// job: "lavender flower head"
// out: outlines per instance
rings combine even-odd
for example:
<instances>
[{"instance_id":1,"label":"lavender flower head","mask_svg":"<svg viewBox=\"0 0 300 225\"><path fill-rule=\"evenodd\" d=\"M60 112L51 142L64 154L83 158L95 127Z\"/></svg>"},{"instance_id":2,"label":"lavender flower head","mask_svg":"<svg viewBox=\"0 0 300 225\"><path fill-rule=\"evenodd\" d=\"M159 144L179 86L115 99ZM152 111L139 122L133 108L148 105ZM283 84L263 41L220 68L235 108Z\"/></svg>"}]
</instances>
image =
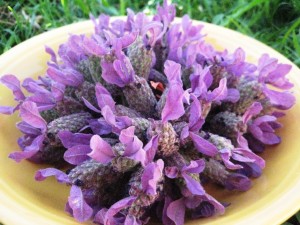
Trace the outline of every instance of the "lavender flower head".
<instances>
[{"instance_id":1,"label":"lavender flower head","mask_svg":"<svg viewBox=\"0 0 300 225\"><path fill-rule=\"evenodd\" d=\"M22 120L16 124L23 135L17 140L21 151L12 152L9 157L17 162L26 159L34 163L51 165L51 168L38 170L34 179L41 181L50 176L55 176L58 181L71 187L65 210L79 222L91 220L98 224L125 224L129 225L146 224L154 213L163 224L174 225L183 225L186 214L194 219L224 214L225 208L219 201L207 193L204 180L223 187L229 191L247 191L252 186L251 179L260 176L265 165L265 160L258 155L266 146L279 144L281 140L276 131L281 125L277 119L295 104L295 98L289 90L293 85L286 77L291 68L266 54L262 55L257 65L245 61L246 53L240 48L233 53L217 51L203 39L202 25L194 25L189 16L184 16L180 23L173 23L176 13L175 6L164 1L163 5L157 7L157 14L150 18L142 13L135 13L129 9L127 19L111 21L110 16L102 15L98 18L91 18L96 30L90 37L83 35L70 35L69 40L60 46L57 54L47 46L46 51L51 56L46 73L37 80L28 78L21 82L14 75L8 74L1 77L0 82L13 91L15 106L0 106L0 113L10 115L17 112Z\"/></svg>"}]
</instances>

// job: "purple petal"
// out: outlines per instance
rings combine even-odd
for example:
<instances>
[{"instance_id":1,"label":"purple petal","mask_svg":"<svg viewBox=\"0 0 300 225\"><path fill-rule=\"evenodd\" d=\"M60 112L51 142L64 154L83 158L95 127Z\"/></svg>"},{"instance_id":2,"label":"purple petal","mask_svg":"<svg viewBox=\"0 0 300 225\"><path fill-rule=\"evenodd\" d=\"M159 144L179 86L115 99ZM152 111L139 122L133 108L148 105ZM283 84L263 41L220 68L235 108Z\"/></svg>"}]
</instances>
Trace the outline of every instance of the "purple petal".
<instances>
[{"instance_id":1,"label":"purple petal","mask_svg":"<svg viewBox=\"0 0 300 225\"><path fill-rule=\"evenodd\" d=\"M70 148L64 153L64 157L65 161L69 162L69 163L74 165L78 165L90 158L88 155L91 151L91 149L89 145L77 145Z\"/></svg>"},{"instance_id":2,"label":"purple petal","mask_svg":"<svg viewBox=\"0 0 300 225\"><path fill-rule=\"evenodd\" d=\"M58 136L62 143L65 148L70 148L77 145L88 145L90 144L90 140L92 136L92 134L74 133L73 133L69 131L63 131L65 130L58 132Z\"/></svg>"},{"instance_id":3,"label":"purple petal","mask_svg":"<svg viewBox=\"0 0 300 225\"><path fill-rule=\"evenodd\" d=\"M278 64L275 70L268 74L266 81L267 82L278 88L287 90L288 89L292 88L294 85L288 81L289 80L285 77L287 73L288 74L292 67L291 65L285 64Z\"/></svg>"},{"instance_id":4,"label":"purple petal","mask_svg":"<svg viewBox=\"0 0 300 225\"><path fill-rule=\"evenodd\" d=\"M169 86L165 105L162 112L162 121L164 122L177 119L182 116L185 112L183 104L184 91L182 86L181 73L181 65L172 61L168 60L165 63L165 67L164 71L168 79ZM175 110L172 109L177 109Z\"/></svg>"},{"instance_id":5,"label":"purple petal","mask_svg":"<svg viewBox=\"0 0 300 225\"><path fill-rule=\"evenodd\" d=\"M286 92L280 92L272 90L269 89L265 87L264 89L264 93L269 99L271 104L275 107L282 110L286 110L290 108L294 105L296 100L294 96L290 93Z\"/></svg>"},{"instance_id":6,"label":"purple petal","mask_svg":"<svg viewBox=\"0 0 300 225\"><path fill-rule=\"evenodd\" d=\"M122 44L122 49L126 48L133 43L134 43L138 36L138 32L131 32L127 34L126 34L123 36L119 38L119 39Z\"/></svg>"},{"instance_id":7,"label":"purple petal","mask_svg":"<svg viewBox=\"0 0 300 225\"><path fill-rule=\"evenodd\" d=\"M182 85L181 74L181 65L173 61L169 60L167 60L164 65L164 72L168 79L169 84L177 84Z\"/></svg>"},{"instance_id":8,"label":"purple petal","mask_svg":"<svg viewBox=\"0 0 300 225\"><path fill-rule=\"evenodd\" d=\"M182 141L189 137L189 128L187 124L186 126L184 126L181 132L180 136L180 140Z\"/></svg>"},{"instance_id":9,"label":"purple petal","mask_svg":"<svg viewBox=\"0 0 300 225\"><path fill-rule=\"evenodd\" d=\"M190 93L191 89L186 89L183 94L183 100L182 98L183 103L190 105Z\"/></svg>"},{"instance_id":10,"label":"purple petal","mask_svg":"<svg viewBox=\"0 0 300 225\"><path fill-rule=\"evenodd\" d=\"M218 152L218 151L217 147L212 144L208 141L204 139L198 135L193 133L194 132L190 132L190 136L192 139L195 146L198 151L206 155L211 156L215 156Z\"/></svg>"},{"instance_id":11,"label":"purple petal","mask_svg":"<svg viewBox=\"0 0 300 225\"><path fill-rule=\"evenodd\" d=\"M10 158L16 161L16 162L20 162L21 160L30 158L38 152L41 148L43 144L44 138L45 138L44 135L41 135L37 137L32 141L31 145L25 147L24 151L19 152L21 151L11 153L9 156L9 158Z\"/></svg>"},{"instance_id":12,"label":"purple petal","mask_svg":"<svg viewBox=\"0 0 300 225\"><path fill-rule=\"evenodd\" d=\"M248 177L250 177L257 178L261 176L262 172L262 171L261 167L254 163L247 162L245 163L240 163L243 167L243 168L237 171L237 172L242 174Z\"/></svg>"},{"instance_id":13,"label":"purple petal","mask_svg":"<svg viewBox=\"0 0 300 225\"><path fill-rule=\"evenodd\" d=\"M43 94L47 95L51 95L51 92L50 91L46 89L35 81L34 80L32 81L28 80L27 84L26 85L27 89L31 91L29 92Z\"/></svg>"},{"instance_id":14,"label":"purple petal","mask_svg":"<svg viewBox=\"0 0 300 225\"><path fill-rule=\"evenodd\" d=\"M77 71L70 68L66 69L63 71L60 70L52 66L49 66L47 70L47 74L50 78L59 83L66 85L77 87L81 85L83 81L83 76Z\"/></svg>"},{"instance_id":15,"label":"purple petal","mask_svg":"<svg viewBox=\"0 0 300 225\"><path fill-rule=\"evenodd\" d=\"M190 77L192 93L198 97L207 92L208 87L212 84L213 78L211 74L209 68L211 67L207 67L203 69L199 64L196 64L194 67L194 72Z\"/></svg>"},{"instance_id":16,"label":"purple petal","mask_svg":"<svg viewBox=\"0 0 300 225\"><path fill-rule=\"evenodd\" d=\"M226 149L222 149L222 152L220 152L220 156L223 162L226 167L227 168L233 170L237 169L241 169L242 167L241 165L237 165L233 163L230 161L230 157L231 153L230 150Z\"/></svg>"},{"instance_id":17,"label":"purple petal","mask_svg":"<svg viewBox=\"0 0 300 225\"><path fill-rule=\"evenodd\" d=\"M57 63L57 60L56 55L52 48L48 47L50 46L45 46L45 50L51 57L51 61Z\"/></svg>"},{"instance_id":18,"label":"purple petal","mask_svg":"<svg viewBox=\"0 0 300 225\"><path fill-rule=\"evenodd\" d=\"M203 171L205 167L205 163L204 160L200 159L198 160L193 161L195 160L190 161L190 163L187 167L186 164L182 169L182 171L189 173L198 173L198 174L202 172Z\"/></svg>"},{"instance_id":19,"label":"purple petal","mask_svg":"<svg viewBox=\"0 0 300 225\"><path fill-rule=\"evenodd\" d=\"M207 201L202 201L196 208L192 210L192 218L194 219L199 218L203 218L210 217L214 215L215 211L214 205Z\"/></svg>"},{"instance_id":20,"label":"purple petal","mask_svg":"<svg viewBox=\"0 0 300 225\"><path fill-rule=\"evenodd\" d=\"M205 192L199 181L197 181L194 179L189 175L184 172L183 174L182 172L182 177L183 177L186 183L186 185L188 189L192 194L197 195L201 195L205 194Z\"/></svg>"},{"instance_id":21,"label":"purple petal","mask_svg":"<svg viewBox=\"0 0 300 225\"><path fill-rule=\"evenodd\" d=\"M154 135L156 136L153 136L149 142L145 145L144 149L146 153L146 159L145 163L146 165L151 162L152 162L155 156L158 146L158 135Z\"/></svg>"},{"instance_id":22,"label":"purple petal","mask_svg":"<svg viewBox=\"0 0 300 225\"><path fill-rule=\"evenodd\" d=\"M263 152L265 150L265 146L262 142L257 139L250 133L247 133L244 135L247 140L249 144L249 148L254 152L259 153Z\"/></svg>"},{"instance_id":23,"label":"purple petal","mask_svg":"<svg viewBox=\"0 0 300 225\"><path fill-rule=\"evenodd\" d=\"M95 119L93 119L89 121L89 125L92 130L94 134L103 135L108 134L112 132L112 128L111 125L110 125L102 118L101 118L97 120Z\"/></svg>"},{"instance_id":24,"label":"purple petal","mask_svg":"<svg viewBox=\"0 0 300 225\"><path fill-rule=\"evenodd\" d=\"M227 91L227 95L225 99L224 100L224 101L229 102L235 103L239 100L240 96L240 94L238 90L233 88L228 88Z\"/></svg>"},{"instance_id":25,"label":"purple petal","mask_svg":"<svg viewBox=\"0 0 300 225\"><path fill-rule=\"evenodd\" d=\"M276 117L265 115L254 120L254 122L250 125L248 126L248 130L253 136L254 137L260 141L265 144L271 145L280 143L281 139L275 134L273 128L270 126L269 126L267 122L276 120ZM268 128L270 129L265 129Z\"/></svg>"},{"instance_id":26,"label":"purple petal","mask_svg":"<svg viewBox=\"0 0 300 225\"><path fill-rule=\"evenodd\" d=\"M116 118L112 110L109 106L105 105L107 106L104 106L101 110L101 112L106 122L113 127L117 126L116 125Z\"/></svg>"},{"instance_id":27,"label":"purple petal","mask_svg":"<svg viewBox=\"0 0 300 225\"><path fill-rule=\"evenodd\" d=\"M248 142L246 138L242 136L243 135L239 132L238 131L237 143L238 141L238 146L244 149L249 149L248 144Z\"/></svg>"},{"instance_id":28,"label":"purple petal","mask_svg":"<svg viewBox=\"0 0 300 225\"><path fill-rule=\"evenodd\" d=\"M86 107L95 112L100 113L101 113L101 111L95 107L87 100L83 97L82 98L82 99Z\"/></svg>"},{"instance_id":29,"label":"purple petal","mask_svg":"<svg viewBox=\"0 0 300 225\"><path fill-rule=\"evenodd\" d=\"M132 126L132 119L127 116L117 116L116 119L116 123L114 128L113 131L114 132L118 134L125 128L129 128L127 127Z\"/></svg>"},{"instance_id":30,"label":"purple petal","mask_svg":"<svg viewBox=\"0 0 300 225\"><path fill-rule=\"evenodd\" d=\"M185 210L184 199L182 198L179 199L174 201L170 203L167 209L167 214L168 218L169 218L173 221L175 225L182 225L184 224Z\"/></svg>"},{"instance_id":31,"label":"purple petal","mask_svg":"<svg viewBox=\"0 0 300 225\"><path fill-rule=\"evenodd\" d=\"M93 222L96 223L100 224L104 224L105 216L108 210L109 209L103 208L97 212L94 218Z\"/></svg>"},{"instance_id":32,"label":"purple petal","mask_svg":"<svg viewBox=\"0 0 300 225\"><path fill-rule=\"evenodd\" d=\"M39 135L40 135L41 132L40 131L38 128L35 128L23 121L18 123L17 124L16 126L22 133L27 134L35 137Z\"/></svg>"},{"instance_id":33,"label":"purple petal","mask_svg":"<svg viewBox=\"0 0 300 225\"><path fill-rule=\"evenodd\" d=\"M206 217L210 217L210 216L223 214L225 211L225 210L224 206L211 196L207 194L199 196L193 196L189 197L188 202L186 199L185 201L186 207L188 207L191 209L192 213L192 217L193 219ZM199 205L192 204L191 206L190 203L192 203L196 200L198 204ZM188 203L189 205L186 204Z\"/></svg>"},{"instance_id":34,"label":"purple petal","mask_svg":"<svg viewBox=\"0 0 300 225\"><path fill-rule=\"evenodd\" d=\"M226 99L227 95L227 80L226 78L222 78L220 81L219 86L220 87L218 87L212 91L213 92L208 93L207 98L209 102L217 101L218 102L223 100Z\"/></svg>"},{"instance_id":35,"label":"purple petal","mask_svg":"<svg viewBox=\"0 0 300 225\"><path fill-rule=\"evenodd\" d=\"M103 60L101 62L102 72L102 76L103 78L107 83L114 84L120 87L124 87L125 85L123 81L120 78L114 68L113 63Z\"/></svg>"},{"instance_id":36,"label":"purple petal","mask_svg":"<svg viewBox=\"0 0 300 225\"><path fill-rule=\"evenodd\" d=\"M233 173L235 174L231 174L229 178L228 177L225 183L225 188L229 190L233 190L246 191L250 189L251 185L251 180L247 177L241 174Z\"/></svg>"},{"instance_id":37,"label":"purple petal","mask_svg":"<svg viewBox=\"0 0 300 225\"><path fill-rule=\"evenodd\" d=\"M65 204L65 210L64 208L65 212L66 212L71 216L73 217L73 211L68 202Z\"/></svg>"},{"instance_id":38,"label":"purple petal","mask_svg":"<svg viewBox=\"0 0 300 225\"><path fill-rule=\"evenodd\" d=\"M51 85L51 90L52 94L56 101L62 101L64 96L65 89L65 85L58 83L54 82L52 86Z\"/></svg>"},{"instance_id":39,"label":"purple petal","mask_svg":"<svg viewBox=\"0 0 300 225\"><path fill-rule=\"evenodd\" d=\"M169 178L173 179L177 178L179 173L179 169L177 167L173 166L171 167L165 167L165 171L164 171L166 176Z\"/></svg>"},{"instance_id":40,"label":"purple petal","mask_svg":"<svg viewBox=\"0 0 300 225\"><path fill-rule=\"evenodd\" d=\"M242 156L251 160L261 168L263 169L265 167L265 163L264 159L263 159L259 156L252 152L252 151L244 149L236 148L234 151L234 153L232 157L233 158L237 160L236 155L237 154L242 155Z\"/></svg>"},{"instance_id":41,"label":"purple petal","mask_svg":"<svg viewBox=\"0 0 300 225\"><path fill-rule=\"evenodd\" d=\"M142 223L138 221L137 221L136 217L135 217L131 215L127 215L125 220L124 225L142 225Z\"/></svg>"},{"instance_id":42,"label":"purple petal","mask_svg":"<svg viewBox=\"0 0 300 225\"><path fill-rule=\"evenodd\" d=\"M35 176L35 180L40 181L42 181L46 179L46 178L51 176L55 176L55 177L59 183L63 183L70 184L70 180L67 174L66 175L63 171L53 168L47 168L45 169L41 169L36 172Z\"/></svg>"},{"instance_id":43,"label":"purple petal","mask_svg":"<svg viewBox=\"0 0 300 225\"><path fill-rule=\"evenodd\" d=\"M272 71L274 71L276 69L278 60L274 58L270 58L268 54L263 54L260 58L258 64L258 70L260 73L259 78L265 77L267 75Z\"/></svg>"},{"instance_id":44,"label":"purple petal","mask_svg":"<svg viewBox=\"0 0 300 225\"><path fill-rule=\"evenodd\" d=\"M122 55L122 57L119 61L119 59L117 59L113 62L113 66L118 75L124 84L125 85L126 85L133 81L135 75L134 70L132 66L128 57Z\"/></svg>"},{"instance_id":45,"label":"purple petal","mask_svg":"<svg viewBox=\"0 0 300 225\"><path fill-rule=\"evenodd\" d=\"M174 224L171 219L167 216L167 210L169 206L172 201L172 200L169 196L165 196L164 205L162 213L162 221L164 225L174 225Z\"/></svg>"},{"instance_id":46,"label":"purple petal","mask_svg":"<svg viewBox=\"0 0 300 225\"><path fill-rule=\"evenodd\" d=\"M191 97L193 100L193 102L190 107L189 125L189 129L191 132L195 132L199 131L202 126L203 125L205 121L202 117L202 110L201 105L198 99L193 95L191 95Z\"/></svg>"},{"instance_id":47,"label":"purple petal","mask_svg":"<svg viewBox=\"0 0 300 225\"><path fill-rule=\"evenodd\" d=\"M85 37L84 36L83 43L82 47L90 54L98 56L102 56L106 54L108 52L104 45L101 43L96 42L93 38ZM99 61L100 63L100 60Z\"/></svg>"},{"instance_id":48,"label":"purple petal","mask_svg":"<svg viewBox=\"0 0 300 225\"><path fill-rule=\"evenodd\" d=\"M105 215L104 224L113 224L115 223L110 223L114 221L114 215L115 215L123 209L131 205L136 198L137 197L131 196L120 200L112 205L106 213Z\"/></svg>"},{"instance_id":49,"label":"purple petal","mask_svg":"<svg viewBox=\"0 0 300 225\"><path fill-rule=\"evenodd\" d=\"M94 135L91 139L90 143L90 147L92 150L92 152L87 155L99 162L105 164L111 161L115 156L112 149L110 145L99 136L98 135Z\"/></svg>"},{"instance_id":50,"label":"purple petal","mask_svg":"<svg viewBox=\"0 0 300 225\"><path fill-rule=\"evenodd\" d=\"M16 101L26 100L25 99L25 97L21 89L20 85L20 81L13 75L4 75L4 76L0 78L0 82L4 84L6 86L13 91L13 95L14 95Z\"/></svg>"},{"instance_id":51,"label":"purple petal","mask_svg":"<svg viewBox=\"0 0 300 225\"><path fill-rule=\"evenodd\" d=\"M146 153L144 149L141 147L143 147L143 143L134 135L134 131L135 127L133 126L131 126L126 129L122 130L120 134L119 139L125 146L125 150L123 156L133 159L140 162L144 165L145 161Z\"/></svg>"},{"instance_id":52,"label":"purple petal","mask_svg":"<svg viewBox=\"0 0 300 225\"><path fill-rule=\"evenodd\" d=\"M35 103L29 101L25 101L20 107L20 116L25 122L34 127L37 128L41 129L43 132L45 131L47 127L47 123L46 122L40 115L37 107Z\"/></svg>"},{"instance_id":53,"label":"purple petal","mask_svg":"<svg viewBox=\"0 0 300 225\"><path fill-rule=\"evenodd\" d=\"M15 107L5 106L0 106L0 113L3 114L9 115L13 114L16 108Z\"/></svg>"},{"instance_id":54,"label":"purple petal","mask_svg":"<svg viewBox=\"0 0 300 225\"><path fill-rule=\"evenodd\" d=\"M182 87L178 85L172 85L171 88L169 88L166 99L166 102L161 114L162 120L163 123L171 120L175 120L181 117L185 112L183 102L183 94Z\"/></svg>"},{"instance_id":55,"label":"purple petal","mask_svg":"<svg viewBox=\"0 0 300 225\"><path fill-rule=\"evenodd\" d=\"M127 144L128 144L132 143L135 135L134 134L135 127L133 126L129 127L128 128L121 131L119 138L121 142L122 143L126 145Z\"/></svg>"},{"instance_id":56,"label":"purple petal","mask_svg":"<svg viewBox=\"0 0 300 225\"><path fill-rule=\"evenodd\" d=\"M93 209L85 202L83 194L80 188L74 185L71 188L70 193L70 197L69 195L68 202L71 209L72 209L74 218L80 222L84 222L90 219L93 213Z\"/></svg>"},{"instance_id":57,"label":"purple petal","mask_svg":"<svg viewBox=\"0 0 300 225\"><path fill-rule=\"evenodd\" d=\"M110 107L112 111L115 111L115 103L111 95L107 90L106 88L101 85L102 84L97 83L95 88L96 92L96 96L98 105L100 108L101 109L106 105Z\"/></svg>"},{"instance_id":58,"label":"purple petal","mask_svg":"<svg viewBox=\"0 0 300 225\"><path fill-rule=\"evenodd\" d=\"M276 117L267 115L266 115L259 117L254 120L253 123L254 124L257 126L264 125L262 124L267 124L269 122L274 122L278 119ZM272 131L274 131L273 128Z\"/></svg>"},{"instance_id":59,"label":"purple petal","mask_svg":"<svg viewBox=\"0 0 300 225\"><path fill-rule=\"evenodd\" d=\"M31 96L27 98L27 100L35 103L39 111L43 111L52 109L56 105L55 103L55 99L50 96L47 94L37 94L32 96Z\"/></svg>"},{"instance_id":60,"label":"purple petal","mask_svg":"<svg viewBox=\"0 0 300 225\"><path fill-rule=\"evenodd\" d=\"M156 162L153 162L148 164L145 168L141 178L142 187L145 193L149 195L156 195L157 184L161 179L163 175L163 173L164 163L162 159L160 159Z\"/></svg>"},{"instance_id":61,"label":"purple petal","mask_svg":"<svg viewBox=\"0 0 300 225\"><path fill-rule=\"evenodd\" d=\"M262 103L256 102L255 102L247 109L242 118L243 123L245 124L254 116L258 115L260 113L263 108L261 104Z\"/></svg>"}]
</instances>

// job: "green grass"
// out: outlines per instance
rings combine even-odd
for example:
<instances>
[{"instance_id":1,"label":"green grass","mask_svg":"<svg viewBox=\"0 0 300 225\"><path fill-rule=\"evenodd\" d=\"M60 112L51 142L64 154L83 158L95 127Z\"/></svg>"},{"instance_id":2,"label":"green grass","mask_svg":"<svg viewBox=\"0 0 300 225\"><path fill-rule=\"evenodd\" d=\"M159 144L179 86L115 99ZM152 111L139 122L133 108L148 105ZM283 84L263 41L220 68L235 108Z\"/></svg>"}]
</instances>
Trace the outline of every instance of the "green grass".
<instances>
[{"instance_id":1,"label":"green grass","mask_svg":"<svg viewBox=\"0 0 300 225\"><path fill-rule=\"evenodd\" d=\"M300 0L225 0L221 1L211 0L187 0L183 1L177 0L172 1L177 4L177 16L188 14L194 19L201 20L230 28L255 38L263 42L272 47L293 61L296 65L300 66ZM0 0L0 54L8 50L15 45L33 36L51 29L88 18L90 13L97 16L101 13L112 15L125 15L127 6L136 11L142 10L149 15L155 10L156 4L161 1L153 0L149 0L146 4L138 0L56 0L30 0L12 1ZM286 222L285 225L300 223L300 212Z\"/></svg>"},{"instance_id":2,"label":"green grass","mask_svg":"<svg viewBox=\"0 0 300 225\"><path fill-rule=\"evenodd\" d=\"M217 1L209 0L185 0L187 1L173 0L177 5L178 17L188 13L192 18L213 23L233 29L245 34L253 37L263 42L277 50L286 56L300 67L300 0L238 0L234 1L230 0ZM91 1L85 0L58 0L54 1L48 0L6 1L0 0L0 53L6 51L15 45L35 35L60 26L88 18L90 13L97 15L104 13L111 15L126 15L126 7L130 7L136 11L141 10L147 13L151 14L159 1L155 0L149 0L147 4L137 0L124 1L126 0L111 1L105 0L95 0Z\"/></svg>"}]
</instances>

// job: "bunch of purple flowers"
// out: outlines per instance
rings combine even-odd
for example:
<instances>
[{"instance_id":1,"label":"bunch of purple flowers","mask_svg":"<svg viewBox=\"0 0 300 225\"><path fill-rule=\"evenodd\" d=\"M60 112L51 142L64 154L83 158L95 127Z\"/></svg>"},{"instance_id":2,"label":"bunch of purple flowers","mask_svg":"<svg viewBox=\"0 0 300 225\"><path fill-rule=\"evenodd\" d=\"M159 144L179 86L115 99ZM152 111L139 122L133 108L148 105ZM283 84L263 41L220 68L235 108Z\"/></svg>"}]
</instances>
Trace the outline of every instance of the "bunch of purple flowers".
<instances>
[{"instance_id":1,"label":"bunch of purple flowers","mask_svg":"<svg viewBox=\"0 0 300 225\"><path fill-rule=\"evenodd\" d=\"M276 120L285 114L281 111L291 108L295 102L295 98L288 90L293 86L286 77L292 66L280 63L266 54L261 56L257 66L245 61L245 52L239 48L232 55L226 51L219 52L203 40L202 25L195 26L187 15L178 23L174 23L176 8L165 1L163 6L158 6L156 15L150 18L141 13L135 14L129 9L127 20L115 20L111 22L109 16L101 15L98 20L91 18L95 25L95 33L90 37L83 35L71 35L68 41L60 46L58 56L48 46L45 51L51 55L46 74L37 80L27 78L21 83L14 75L4 75L0 81L12 90L17 104L13 107L1 106L0 113L11 114L18 110L22 120L16 126L24 135L17 140L22 151L12 152L9 157L18 162L24 159L37 163L51 164L53 168L39 170L34 178L39 181L54 175L59 182L72 186L65 210L81 222L92 219L99 224L146 224L154 215L166 225L184 224L185 213L192 218L208 217L225 213L224 205L208 194L202 186L208 181L233 191L247 191L251 186L251 178L259 177L266 162L256 154L263 151L266 145L280 144L280 139L274 132L282 125Z\"/></svg>"}]
</instances>

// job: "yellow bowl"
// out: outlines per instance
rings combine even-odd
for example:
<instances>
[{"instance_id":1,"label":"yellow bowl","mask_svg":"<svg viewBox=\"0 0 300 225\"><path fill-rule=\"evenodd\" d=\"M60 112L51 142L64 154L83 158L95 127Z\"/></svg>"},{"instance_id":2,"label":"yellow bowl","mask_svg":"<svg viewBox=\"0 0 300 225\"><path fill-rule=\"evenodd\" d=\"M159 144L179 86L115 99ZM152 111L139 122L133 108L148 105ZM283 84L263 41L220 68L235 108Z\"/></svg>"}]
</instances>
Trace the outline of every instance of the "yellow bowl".
<instances>
[{"instance_id":1,"label":"yellow bowl","mask_svg":"<svg viewBox=\"0 0 300 225\"><path fill-rule=\"evenodd\" d=\"M231 224L250 224L261 225L280 224L294 214L300 207L300 140L298 136L300 132L300 102L295 105L281 121L284 126L278 133L282 138L282 143L275 147L271 147L262 155L266 162L266 166L261 177L254 180L252 189L243 193L234 193L226 191L214 190L209 190L218 200L231 203L224 215L216 218L188 221L187 224ZM16 114L12 117L0 116L0 144L1 148L0 155L0 221L6 225L72 225L80 224L64 212L64 207L69 191L69 187L59 184L53 179L49 179L43 182L35 182L34 177L35 172L41 166L24 161L18 164L7 158L9 153L18 149L16 141L20 134L14 126L18 119ZM57 50L59 45L67 40L69 34L92 33L93 25L89 20L56 29L37 36L26 41L0 56L0 74L14 74L23 79L27 77L36 77L44 74L47 61L49 57L44 51L44 46L47 45ZM297 99L300 97L299 89L300 85L299 80L300 70L283 56L269 47L253 39L231 30L207 23L201 23L205 25L204 32L208 34L207 40L220 50L226 48L231 52L240 47L245 49L249 61L256 62L261 54L267 53L276 58L282 63L292 64L293 68L289 75L290 80L295 84L294 93ZM1 105L11 105L13 97L5 87L0 86L1 93L0 100Z\"/></svg>"}]
</instances>

